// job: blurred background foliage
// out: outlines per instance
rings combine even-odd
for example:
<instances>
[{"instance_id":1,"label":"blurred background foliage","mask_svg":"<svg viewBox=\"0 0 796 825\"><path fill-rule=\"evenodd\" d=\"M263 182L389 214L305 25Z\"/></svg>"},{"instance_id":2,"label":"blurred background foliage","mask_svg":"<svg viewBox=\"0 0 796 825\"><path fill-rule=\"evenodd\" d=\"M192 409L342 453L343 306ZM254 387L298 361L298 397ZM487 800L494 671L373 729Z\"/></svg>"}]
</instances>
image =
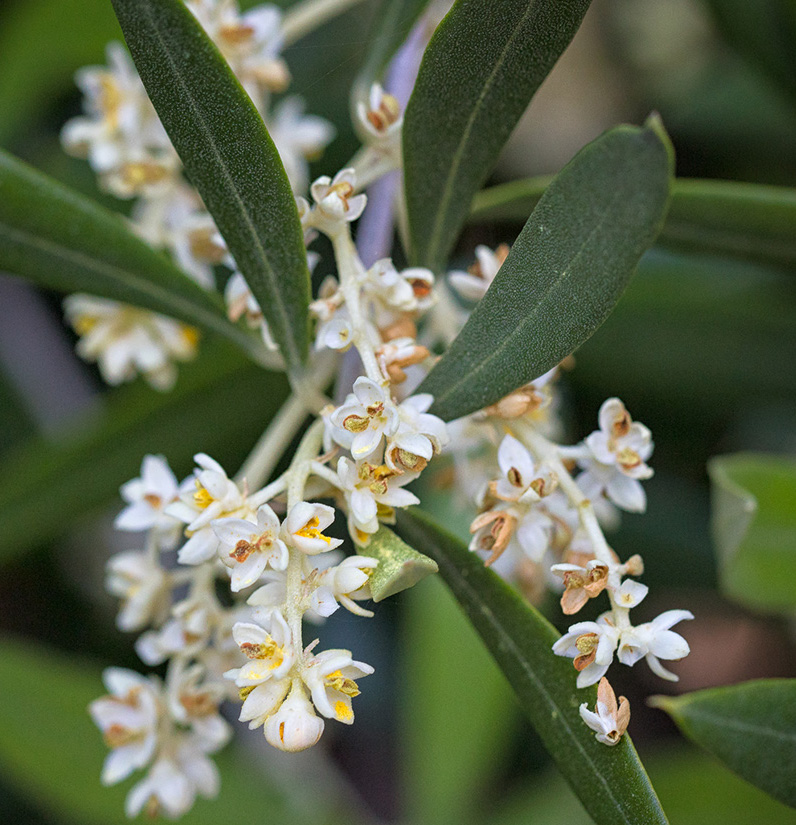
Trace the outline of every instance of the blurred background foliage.
<instances>
[{"instance_id":1,"label":"blurred background foliage","mask_svg":"<svg viewBox=\"0 0 796 825\"><path fill-rule=\"evenodd\" d=\"M164 453L180 476L189 472L192 454L201 448L235 469L287 392L283 380L258 371L220 341L206 341L200 362L183 368L176 391L160 396L141 383L115 390L103 390L96 372L70 354L73 340L61 321L59 300L0 278L0 518L0 821L11 823L123 822L121 791L100 788L98 777L104 748L84 709L102 690L98 673L107 664L138 667L130 639L115 631L112 602L102 594L102 565L123 540L110 531L119 483L135 476L143 453ZM763 255L725 257L711 247L659 245L648 254L612 317L578 353L563 382L569 435L574 441L592 430L600 401L615 394L654 432L656 448L646 516L627 515L612 542L622 558L642 551L651 595L640 610L643 620L673 606L692 609L698 619L687 628L693 654L678 667L682 682L672 687L641 668L616 670L617 690L631 698L633 736L673 824L796 823L794 812L765 796L680 739L668 718L643 704L650 692L694 690L759 677L794 676L793 633L760 602L743 607L719 594L709 523L708 458L743 450L787 454L796 452L796 222L786 252L763 243ZM366 818L427 823L577 823L589 821L517 711L504 681L439 581L429 581L379 606L375 619L359 628L358 652L377 669L360 701L358 725L335 733L329 752L288 756L266 752L261 736L245 736L224 762L222 799L198 804L186 821L332 821L344 811ZM555 172L587 141L618 121L642 122L651 109L659 110L676 146L679 176L796 186L796 4L791 0L595 0L581 30L521 122L491 182ZM0 146L109 205L85 163L67 157L58 146L59 127L81 107L72 76L78 67L103 62L104 45L121 34L106 0L4 0L0 6ZM316 170L342 167L357 145L348 118L348 90L364 59L380 3L370 0L288 50L294 92L306 97L308 110L333 120L339 133ZM476 243L496 244L517 235L516 221L471 224L456 254L465 263ZM457 532L466 535L471 505L430 488L428 505ZM328 622L323 637L332 644L354 628L345 617ZM295 799L284 791L287 776L307 778L308 793Z\"/></svg>"}]
</instances>

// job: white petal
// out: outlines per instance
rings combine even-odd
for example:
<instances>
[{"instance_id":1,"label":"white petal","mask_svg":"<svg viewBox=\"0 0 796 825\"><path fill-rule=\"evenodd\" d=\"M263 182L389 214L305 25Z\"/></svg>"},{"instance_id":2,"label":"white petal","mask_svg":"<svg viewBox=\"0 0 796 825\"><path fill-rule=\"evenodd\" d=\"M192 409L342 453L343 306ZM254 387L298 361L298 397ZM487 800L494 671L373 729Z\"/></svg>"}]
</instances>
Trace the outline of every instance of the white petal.
<instances>
[{"instance_id":1,"label":"white petal","mask_svg":"<svg viewBox=\"0 0 796 825\"><path fill-rule=\"evenodd\" d=\"M619 507L629 512L644 512L646 508L646 494L640 482L617 471L606 484L606 491L609 498Z\"/></svg>"},{"instance_id":2,"label":"white petal","mask_svg":"<svg viewBox=\"0 0 796 825\"><path fill-rule=\"evenodd\" d=\"M625 608L631 608L637 606L644 598L647 594L649 589L646 585L632 580L625 580L615 594L615 599L619 605Z\"/></svg>"}]
</instances>

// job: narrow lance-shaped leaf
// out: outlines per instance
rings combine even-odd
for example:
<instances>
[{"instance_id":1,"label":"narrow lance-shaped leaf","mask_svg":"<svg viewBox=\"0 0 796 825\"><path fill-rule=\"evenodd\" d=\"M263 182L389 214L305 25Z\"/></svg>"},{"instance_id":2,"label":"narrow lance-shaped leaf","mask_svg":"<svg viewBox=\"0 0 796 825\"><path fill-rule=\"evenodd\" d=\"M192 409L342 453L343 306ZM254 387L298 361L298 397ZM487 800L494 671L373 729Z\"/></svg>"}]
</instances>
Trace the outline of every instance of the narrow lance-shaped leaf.
<instances>
[{"instance_id":1,"label":"narrow lance-shaped leaf","mask_svg":"<svg viewBox=\"0 0 796 825\"><path fill-rule=\"evenodd\" d=\"M528 716L563 775L598 825L650 825L668 822L634 748L626 734L615 747L608 747L596 741L592 732L581 719L578 708L585 701L593 708L596 698L595 688L577 690L571 661L552 654L551 647L559 636L553 627L512 588L492 571L460 541L441 529L427 515L415 511L399 513L398 531L410 544L422 548L439 566L441 574L516 693L524 713Z\"/></svg>"},{"instance_id":2,"label":"narrow lance-shaped leaf","mask_svg":"<svg viewBox=\"0 0 796 825\"><path fill-rule=\"evenodd\" d=\"M735 455L713 457L708 467L712 483L712 499L711 526L717 557L721 589L732 599L754 609L791 614L796 606L796 463L793 457L762 454L742 453Z\"/></svg>"},{"instance_id":3,"label":"narrow lance-shaped leaf","mask_svg":"<svg viewBox=\"0 0 796 825\"><path fill-rule=\"evenodd\" d=\"M255 107L208 36L181 0L113 0L113 5L135 63L149 95L193 183L199 191L264 314L272 334L292 372L298 369L307 355L310 283L302 232L293 194L277 151Z\"/></svg>"},{"instance_id":4,"label":"narrow lance-shaped leaf","mask_svg":"<svg viewBox=\"0 0 796 825\"><path fill-rule=\"evenodd\" d=\"M179 270L163 255L155 251L131 233L121 217L56 182L9 155L0 151L0 269L55 290L71 292L82 291L132 304L171 316L205 330L225 336L258 360L267 355L255 337L229 322L220 299L202 288Z\"/></svg>"},{"instance_id":5,"label":"narrow lance-shaped leaf","mask_svg":"<svg viewBox=\"0 0 796 825\"><path fill-rule=\"evenodd\" d=\"M487 406L513 390L545 373L587 340L611 312L628 283L644 251L652 244L661 226L667 207L673 162L669 140L657 118L651 118L643 128L620 125L582 149L548 187L487 292L452 345L421 385L420 392L429 392L436 398L431 411L449 421Z\"/></svg>"},{"instance_id":6,"label":"narrow lance-shaped leaf","mask_svg":"<svg viewBox=\"0 0 796 825\"><path fill-rule=\"evenodd\" d=\"M712 254L777 265L796 266L796 189L731 181L678 178L673 182L671 204L656 245L676 251L701 255ZM470 217L471 222L523 222L542 196L551 181L551 177L536 177L514 181L485 189L475 196Z\"/></svg>"},{"instance_id":7,"label":"narrow lance-shaped leaf","mask_svg":"<svg viewBox=\"0 0 796 825\"><path fill-rule=\"evenodd\" d=\"M437 29L425 53L405 115L403 141L406 198L412 262L440 272L468 215L471 199L483 183L513 129L535 93L576 32L590 3L586 0L458 0Z\"/></svg>"},{"instance_id":8,"label":"narrow lance-shaped leaf","mask_svg":"<svg viewBox=\"0 0 796 825\"><path fill-rule=\"evenodd\" d=\"M796 806L796 679L773 679L755 681L724 687L699 691L677 697L659 696L650 698L649 703L669 713L686 736L724 762L732 771L791 807Z\"/></svg>"}]
</instances>

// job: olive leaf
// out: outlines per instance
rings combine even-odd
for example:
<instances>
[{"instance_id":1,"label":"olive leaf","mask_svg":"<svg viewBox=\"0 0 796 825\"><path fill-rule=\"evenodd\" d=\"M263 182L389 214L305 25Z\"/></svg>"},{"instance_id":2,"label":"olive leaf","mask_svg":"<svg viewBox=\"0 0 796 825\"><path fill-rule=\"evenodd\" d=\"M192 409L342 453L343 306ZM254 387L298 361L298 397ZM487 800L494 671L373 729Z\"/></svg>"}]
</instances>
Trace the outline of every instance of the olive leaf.
<instances>
[{"instance_id":1,"label":"olive leaf","mask_svg":"<svg viewBox=\"0 0 796 825\"><path fill-rule=\"evenodd\" d=\"M544 374L586 341L608 316L630 280L641 257L656 238L666 213L673 163L672 148L659 120L652 116L644 127L618 126L583 148L550 184L514 244L488 291L446 353L422 383L419 391L431 393L435 399L430 411L448 421L490 405L521 385Z\"/></svg>"},{"instance_id":2,"label":"olive leaf","mask_svg":"<svg viewBox=\"0 0 796 825\"><path fill-rule=\"evenodd\" d=\"M113 0L113 5L139 74L193 185L197 188L266 318L272 336L280 348L291 373L299 370L308 353L310 281L300 221L291 188L277 151L256 108L209 37L181 0Z\"/></svg>"}]
</instances>

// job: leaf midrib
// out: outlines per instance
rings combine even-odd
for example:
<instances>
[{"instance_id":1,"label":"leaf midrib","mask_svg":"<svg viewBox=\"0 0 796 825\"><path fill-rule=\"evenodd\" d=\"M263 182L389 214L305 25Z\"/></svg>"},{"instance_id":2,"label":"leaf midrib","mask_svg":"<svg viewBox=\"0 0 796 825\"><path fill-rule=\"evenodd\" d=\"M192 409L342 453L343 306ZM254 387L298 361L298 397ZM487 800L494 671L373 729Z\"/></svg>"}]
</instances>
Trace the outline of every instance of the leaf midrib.
<instances>
[{"instance_id":1,"label":"leaf midrib","mask_svg":"<svg viewBox=\"0 0 796 825\"><path fill-rule=\"evenodd\" d=\"M209 148L216 159L219 168L232 194L232 199L252 240L252 249L261 260L263 265L263 273L269 281L271 293L268 297L271 305L275 307L280 317L284 333L282 339L286 344L289 352L284 353L286 361L298 366L302 360L293 340L289 333L291 327L289 315L284 305L276 276L248 211L234 183L234 179L223 156L219 151L212 132L174 60L154 20L152 6L148 4L144 12L164 56L178 84L185 94L185 98L196 118L197 124L206 139L205 148Z\"/></svg>"},{"instance_id":2,"label":"leaf midrib","mask_svg":"<svg viewBox=\"0 0 796 825\"><path fill-rule=\"evenodd\" d=\"M732 717L710 712L702 708L699 708L692 704L689 708L686 704L686 710L683 714L684 721L689 719L694 720L706 721L718 727L731 729L745 733L753 733L759 736L783 741L788 744L796 744L796 734L788 734L778 730L759 725L741 721Z\"/></svg>"},{"instance_id":3,"label":"leaf midrib","mask_svg":"<svg viewBox=\"0 0 796 825\"><path fill-rule=\"evenodd\" d=\"M497 345L483 361L460 379L452 384L449 389L435 400L436 404L443 404L453 393L457 393L462 385L471 383L475 380L474 376L482 373L494 359L499 357L516 338L521 335L534 318L538 317L541 308L554 290L556 290L570 272L596 232L600 231L606 222L606 217L600 217L597 223L577 248L577 250L568 261L559 274L544 291L538 301L534 311L525 316L524 320ZM607 215L613 207L614 203L620 198L616 191L611 197L609 207L602 210L602 215Z\"/></svg>"},{"instance_id":4,"label":"leaf midrib","mask_svg":"<svg viewBox=\"0 0 796 825\"><path fill-rule=\"evenodd\" d=\"M505 62L508 51L518 36L519 31L535 8L535 2L531 2L506 43L499 56L482 89L467 121L457 148L453 155L448 174L439 203L429 240L429 252L426 258L435 262L443 230L448 206L453 195L454 181L458 174L459 168L464 158L465 150L476 120L485 99L491 91L496 76Z\"/></svg>"},{"instance_id":5,"label":"leaf midrib","mask_svg":"<svg viewBox=\"0 0 796 825\"><path fill-rule=\"evenodd\" d=\"M178 293L161 288L153 281L142 278L129 270L101 261L86 254L0 222L0 235L10 240L34 250L62 259L90 272L94 272L143 293L166 307L170 305L185 318L193 318L198 322L240 342L236 329L230 325L220 316L208 311L200 305L180 297ZM78 288L91 293L90 286ZM166 312L167 310L152 310L152 312ZM247 335L246 344L250 343Z\"/></svg>"}]
</instances>

